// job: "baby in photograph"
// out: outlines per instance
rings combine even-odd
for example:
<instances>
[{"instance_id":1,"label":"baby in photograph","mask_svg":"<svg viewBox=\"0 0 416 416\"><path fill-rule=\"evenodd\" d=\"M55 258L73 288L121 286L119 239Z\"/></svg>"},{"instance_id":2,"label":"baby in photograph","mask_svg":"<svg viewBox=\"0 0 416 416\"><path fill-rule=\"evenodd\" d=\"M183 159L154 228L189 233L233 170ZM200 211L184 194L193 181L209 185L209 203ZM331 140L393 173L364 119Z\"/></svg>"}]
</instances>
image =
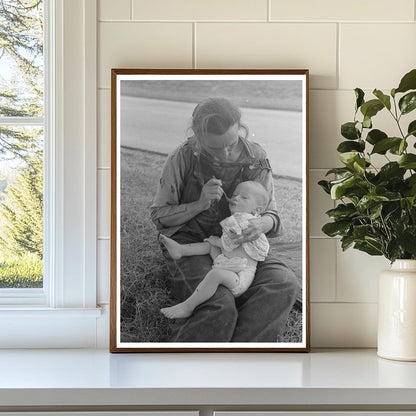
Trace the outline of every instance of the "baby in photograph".
<instances>
[{"instance_id":1,"label":"baby in photograph","mask_svg":"<svg viewBox=\"0 0 416 416\"><path fill-rule=\"evenodd\" d=\"M257 217L264 212L269 202L269 196L266 190L259 182L248 181L239 183L235 189L229 203L230 211L232 215L220 222L223 231L221 237L211 236L201 243L181 244L161 234L160 240L175 261L185 256L203 255L210 254L213 260L213 267L199 284L193 294L183 302L160 310L169 319L190 317L196 307L213 296L220 284L227 287L235 297L242 295L250 286L254 278L258 261L263 261L267 256L269 249L269 244L266 236L262 234L254 241L239 243L237 237L242 235L242 231L248 226L249 220Z\"/></svg>"}]
</instances>

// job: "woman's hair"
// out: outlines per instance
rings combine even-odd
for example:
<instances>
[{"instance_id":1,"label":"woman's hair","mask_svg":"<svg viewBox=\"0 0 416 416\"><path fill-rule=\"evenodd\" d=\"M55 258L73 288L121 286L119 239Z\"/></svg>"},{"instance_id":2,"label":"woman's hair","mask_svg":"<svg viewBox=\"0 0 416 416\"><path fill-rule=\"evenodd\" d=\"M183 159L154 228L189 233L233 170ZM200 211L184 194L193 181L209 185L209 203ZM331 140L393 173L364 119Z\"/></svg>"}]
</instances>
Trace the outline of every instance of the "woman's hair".
<instances>
[{"instance_id":1,"label":"woman's hair","mask_svg":"<svg viewBox=\"0 0 416 416\"><path fill-rule=\"evenodd\" d=\"M238 107L225 98L208 98L197 105L194 110L192 116L192 123L191 127L196 137L200 138L209 133L217 135L222 135L232 126L237 123L246 131L245 137L247 137L248 133L247 127L241 124L241 113Z\"/></svg>"}]
</instances>

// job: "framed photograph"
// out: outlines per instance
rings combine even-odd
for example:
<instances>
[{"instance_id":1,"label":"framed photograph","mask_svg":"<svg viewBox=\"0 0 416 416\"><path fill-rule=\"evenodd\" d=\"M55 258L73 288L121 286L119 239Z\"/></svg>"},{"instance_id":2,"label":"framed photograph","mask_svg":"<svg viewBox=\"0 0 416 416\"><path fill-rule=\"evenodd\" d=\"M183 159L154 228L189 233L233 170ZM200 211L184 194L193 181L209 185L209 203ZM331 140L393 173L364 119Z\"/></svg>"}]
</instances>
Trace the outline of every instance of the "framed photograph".
<instances>
[{"instance_id":1,"label":"framed photograph","mask_svg":"<svg viewBox=\"0 0 416 416\"><path fill-rule=\"evenodd\" d=\"M113 69L111 91L112 118L111 201L111 299L110 352L262 352L309 351L309 263L308 176L308 70L181 70Z\"/></svg>"}]
</instances>

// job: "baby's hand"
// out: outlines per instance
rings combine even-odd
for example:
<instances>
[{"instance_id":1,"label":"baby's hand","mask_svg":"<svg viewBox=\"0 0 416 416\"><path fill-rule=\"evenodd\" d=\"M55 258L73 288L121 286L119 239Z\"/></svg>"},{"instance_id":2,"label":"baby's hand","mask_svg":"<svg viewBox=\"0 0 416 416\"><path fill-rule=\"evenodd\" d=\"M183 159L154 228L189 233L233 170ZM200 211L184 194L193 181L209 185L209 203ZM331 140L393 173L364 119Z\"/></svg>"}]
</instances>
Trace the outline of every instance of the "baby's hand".
<instances>
[{"instance_id":1,"label":"baby's hand","mask_svg":"<svg viewBox=\"0 0 416 416\"><path fill-rule=\"evenodd\" d=\"M209 243L213 246L221 248L222 247L221 238L217 236L211 236L203 240Z\"/></svg>"},{"instance_id":2,"label":"baby's hand","mask_svg":"<svg viewBox=\"0 0 416 416\"><path fill-rule=\"evenodd\" d=\"M248 224L243 230L241 235L231 236L231 240L235 243L241 244L247 242L253 241L260 237L263 232L264 234L263 225L261 218L255 218L248 220Z\"/></svg>"}]
</instances>

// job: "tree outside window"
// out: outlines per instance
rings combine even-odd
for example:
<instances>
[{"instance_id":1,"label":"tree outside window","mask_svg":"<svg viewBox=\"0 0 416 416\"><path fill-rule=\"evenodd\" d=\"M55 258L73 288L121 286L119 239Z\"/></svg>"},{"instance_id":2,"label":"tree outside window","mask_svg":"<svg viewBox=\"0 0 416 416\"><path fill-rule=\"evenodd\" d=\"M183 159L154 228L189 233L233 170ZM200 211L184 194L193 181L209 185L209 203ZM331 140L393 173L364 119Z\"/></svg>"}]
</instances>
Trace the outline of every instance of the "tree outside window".
<instances>
[{"instance_id":1,"label":"tree outside window","mask_svg":"<svg viewBox=\"0 0 416 416\"><path fill-rule=\"evenodd\" d=\"M0 288L35 288L43 286L43 187L44 103L43 2L39 0L0 0Z\"/></svg>"}]
</instances>

